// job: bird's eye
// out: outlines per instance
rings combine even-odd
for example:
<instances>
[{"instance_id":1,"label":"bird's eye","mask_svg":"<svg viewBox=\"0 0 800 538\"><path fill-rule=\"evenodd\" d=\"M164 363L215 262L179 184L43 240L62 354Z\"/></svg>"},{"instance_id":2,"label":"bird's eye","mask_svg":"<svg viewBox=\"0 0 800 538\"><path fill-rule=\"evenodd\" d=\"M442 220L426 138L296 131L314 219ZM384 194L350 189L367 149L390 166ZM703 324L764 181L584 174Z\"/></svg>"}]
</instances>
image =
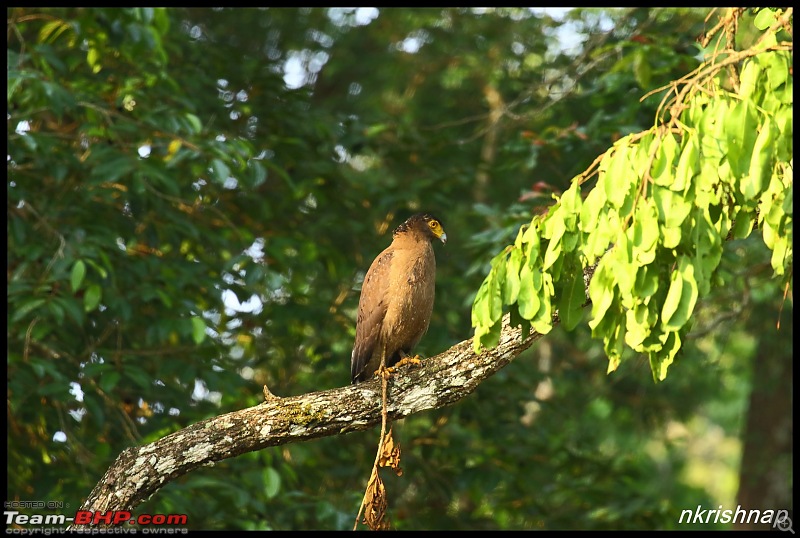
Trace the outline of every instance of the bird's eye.
<instances>
[{"instance_id":1,"label":"bird's eye","mask_svg":"<svg viewBox=\"0 0 800 538\"><path fill-rule=\"evenodd\" d=\"M437 220L433 220L429 222L429 226L431 229L436 230L440 225Z\"/></svg>"}]
</instances>

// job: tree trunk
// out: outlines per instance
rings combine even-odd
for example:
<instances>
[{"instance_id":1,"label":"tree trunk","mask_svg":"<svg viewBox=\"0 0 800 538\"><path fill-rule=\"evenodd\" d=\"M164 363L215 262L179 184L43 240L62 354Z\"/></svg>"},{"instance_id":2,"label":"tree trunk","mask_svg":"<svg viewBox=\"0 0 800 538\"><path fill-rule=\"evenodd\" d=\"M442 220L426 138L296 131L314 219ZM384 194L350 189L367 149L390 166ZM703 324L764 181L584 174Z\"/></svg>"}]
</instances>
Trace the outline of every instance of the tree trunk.
<instances>
[{"instance_id":1,"label":"tree trunk","mask_svg":"<svg viewBox=\"0 0 800 538\"><path fill-rule=\"evenodd\" d=\"M776 310L763 304L756 308L751 319L755 325L753 333L762 335L753 364L752 389L748 414L743 436L743 447L737 503L744 510L789 510L793 509L792 496L792 473L786 471L792 469L793 431L792 392L792 310L791 297L784 302L783 312L780 318L781 329L775 329L778 318ZM735 521L735 529L766 529L772 525Z\"/></svg>"}]
</instances>

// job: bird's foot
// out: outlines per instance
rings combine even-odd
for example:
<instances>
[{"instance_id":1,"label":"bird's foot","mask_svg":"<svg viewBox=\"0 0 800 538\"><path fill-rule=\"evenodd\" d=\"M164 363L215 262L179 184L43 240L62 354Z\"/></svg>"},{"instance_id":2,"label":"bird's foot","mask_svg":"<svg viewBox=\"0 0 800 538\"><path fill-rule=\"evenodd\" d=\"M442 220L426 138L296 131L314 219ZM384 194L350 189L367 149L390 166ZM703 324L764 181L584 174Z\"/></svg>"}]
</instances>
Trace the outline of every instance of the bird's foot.
<instances>
[{"instance_id":1,"label":"bird's foot","mask_svg":"<svg viewBox=\"0 0 800 538\"><path fill-rule=\"evenodd\" d=\"M374 376L378 378L385 377L387 378L396 373L399 368L406 365L411 365L414 367L421 367L421 357L418 355L410 356L406 355L401 358L401 360L391 367L380 367L375 371Z\"/></svg>"},{"instance_id":2,"label":"bird's foot","mask_svg":"<svg viewBox=\"0 0 800 538\"><path fill-rule=\"evenodd\" d=\"M386 378L388 379L391 375L394 372L392 368L380 367L374 372L373 377L380 379L381 378Z\"/></svg>"},{"instance_id":3,"label":"bird's foot","mask_svg":"<svg viewBox=\"0 0 800 538\"><path fill-rule=\"evenodd\" d=\"M421 367L421 361L419 355L410 356L406 355L397 363L394 366L387 368L390 374L395 372L399 367L409 364L415 367Z\"/></svg>"}]
</instances>

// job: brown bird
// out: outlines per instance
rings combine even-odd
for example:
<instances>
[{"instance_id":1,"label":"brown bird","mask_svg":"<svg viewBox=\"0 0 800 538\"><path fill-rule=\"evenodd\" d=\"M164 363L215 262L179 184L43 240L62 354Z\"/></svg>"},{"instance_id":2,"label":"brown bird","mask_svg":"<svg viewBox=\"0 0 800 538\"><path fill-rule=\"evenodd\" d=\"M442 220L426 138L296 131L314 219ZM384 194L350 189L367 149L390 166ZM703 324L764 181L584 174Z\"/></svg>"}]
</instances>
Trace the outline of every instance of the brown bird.
<instances>
[{"instance_id":1,"label":"brown bird","mask_svg":"<svg viewBox=\"0 0 800 538\"><path fill-rule=\"evenodd\" d=\"M351 357L351 379L353 384L369 379L380 368L382 355L385 354L385 364L387 368L398 364L401 359L405 359L427 330L430 322L434 300L436 263L431 241L436 238L446 243L447 237L439 220L428 213L413 215L394 230L392 243L372 263L364 279L360 296L355 341Z\"/></svg>"}]
</instances>

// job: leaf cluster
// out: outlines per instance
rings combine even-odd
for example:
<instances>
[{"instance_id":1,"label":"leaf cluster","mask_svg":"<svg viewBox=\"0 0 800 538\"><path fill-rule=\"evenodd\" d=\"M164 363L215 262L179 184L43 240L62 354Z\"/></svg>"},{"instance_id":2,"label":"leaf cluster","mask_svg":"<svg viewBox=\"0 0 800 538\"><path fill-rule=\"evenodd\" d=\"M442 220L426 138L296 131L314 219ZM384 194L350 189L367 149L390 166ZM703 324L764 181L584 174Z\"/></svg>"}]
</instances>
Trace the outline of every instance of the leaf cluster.
<instances>
[{"instance_id":1,"label":"leaf cluster","mask_svg":"<svg viewBox=\"0 0 800 538\"><path fill-rule=\"evenodd\" d=\"M646 131L623 137L598 159L596 184L584 195L580 192L592 169L577 177L545 215L538 215L518 232L516 241L493 260L492 267L474 299L471 322L475 328L475 350L496 345L504 307L509 307L511 323L546 334L552 327L554 310L568 330L578 325L584 301L583 269L598 263L587 292L592 304L590 324L593 337L602 341L611 372L618 368L624 346L648 355L654 380L662 381L687 335L698 299L709 294L727 237L746 238L757 227L771 253L771 265L777 277L791 273L793 176L791 51L777 42L777 28L771 27L751 49L720 53L671 86L670 116ZM726 90L727 74L722 67L741 63L737 91ZM779 18L782 12L765 10L753 23L763 26L765 17Z\"/></svg>"}]
</instances>

